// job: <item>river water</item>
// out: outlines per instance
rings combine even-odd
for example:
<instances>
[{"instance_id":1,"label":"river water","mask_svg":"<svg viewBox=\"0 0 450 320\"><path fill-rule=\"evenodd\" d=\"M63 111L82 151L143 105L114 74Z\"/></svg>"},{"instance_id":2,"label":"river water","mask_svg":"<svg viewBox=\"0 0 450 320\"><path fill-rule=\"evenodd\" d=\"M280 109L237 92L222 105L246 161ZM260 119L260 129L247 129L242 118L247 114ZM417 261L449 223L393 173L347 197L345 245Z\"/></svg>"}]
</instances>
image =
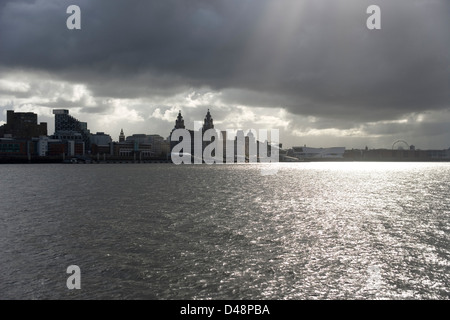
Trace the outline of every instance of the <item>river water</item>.
<instances>
[{"instance_id":1,"label":"river water","mask_svg":"<svg viewBox=\"0 0 450 320\"><path fill-rule=\"evenodd\" d=\"M308 299L450 299L450 163L312 162L308 163L283 163L278 165L276 174L262 174L260 164L219 165L129 164L82 164L0 165L0 299ZM80 269L81 289L68 290L66 283L68 278L67 267L76 264Z\"/></svg>"}]
</instances>

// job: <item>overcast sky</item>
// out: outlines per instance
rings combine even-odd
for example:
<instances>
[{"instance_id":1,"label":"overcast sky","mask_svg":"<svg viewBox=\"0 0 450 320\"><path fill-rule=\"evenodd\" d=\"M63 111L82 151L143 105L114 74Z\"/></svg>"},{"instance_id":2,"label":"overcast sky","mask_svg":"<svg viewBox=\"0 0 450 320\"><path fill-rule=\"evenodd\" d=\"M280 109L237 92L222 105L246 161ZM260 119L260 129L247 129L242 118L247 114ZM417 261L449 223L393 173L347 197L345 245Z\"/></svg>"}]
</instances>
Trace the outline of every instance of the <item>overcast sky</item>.
<instances>
[{"instance_id":1,"label":"overcast sky","mask_svg":"<svg viewBox=\"0 0 450 320\"><path fill-rule=\"evenodd\" d=\"M0 0L0 124L6 121L6 110L38 113L40 121L49 122L49 135L54 131L53 108L64 108L81 121L86 121L91 132L104 131L117 140L121 127L127 136L136 133L157 133L167 138L174 124L178 110L182 111L187 127L193 128L193 121L202 121L209 107L217 129L279 129L281 141L285 147L305 144L314 147L344 146L348 148L391 148L393 142L401 138L421 149L450 148L450 0L134 0ZM366 27L367 7L373 3L381 8L381 30L370 30ZM81 7L81 30L68 30L66 9L71 3Z\"/></svg>"}]
</instances>

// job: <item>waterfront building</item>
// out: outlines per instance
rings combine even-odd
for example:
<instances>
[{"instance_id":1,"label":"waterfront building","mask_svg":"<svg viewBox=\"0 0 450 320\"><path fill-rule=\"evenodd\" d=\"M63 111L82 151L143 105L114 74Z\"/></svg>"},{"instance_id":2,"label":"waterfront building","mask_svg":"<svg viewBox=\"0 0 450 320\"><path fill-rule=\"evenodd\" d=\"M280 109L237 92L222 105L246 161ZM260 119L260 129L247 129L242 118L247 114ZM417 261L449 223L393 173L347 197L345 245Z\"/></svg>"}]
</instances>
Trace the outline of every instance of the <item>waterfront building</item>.
<instances>
[{"instance_id":1,"label":"waterfront building","mask_svg":"<svg viewBox=\"0 0 450 320\"><path fill-rule=\"evenodd\" d=\"M37 155L41 157L47 156L48 154L48 146L50 138L47 136L42 136L36 141L37 151Z\"/></svg>"},{"instance_id":2,"label":"waterfront building","mask_svg":"<svg viewBox=\"0 0 450 320\"><path fill-rule=\"evenodd\" d=\"M287 156L296 158L301 159L342 159L345 151L345 147L318 148L314 148L303 146L305 147L293 147L287 151Z\"/></svg>"},{"instance_id":3,"label":"waterfront building","mask_svg":"<svg viewBox=\"0 0 450 320\"><path fill-rule=\"evenodd\" d=\"M423 150L417 149L413 146L408 149L367 149L356 149L346 150L344 157L346 160L359 161L450 161L450 149L436 150Z\"/></svg>"},{"instance_id":4,"label":"waterfront building","mask_svg":"<svg viewBox=\"0 0 450 320\"><path fill-rule=\"evenodd\" d=\"M175 125L174 130L177 129L185 129L184 120L181 114L181 111L179 111L179 113L175 122Z\"/></svg>"},{"instance_id":5,"label":"waterfront building","mask_svg":"<svg viewBox=\"0 0 450 320\"><path fill-rule=\"evenodd\" d=\"M204 125L203 123L202 131L204 132L209 129L214 129L213 119L212 118L209 109L208 110L206 116L204 120Z\"/></svg>"},{"instance_id":6,"label":"waterfront building","mask_svg":"<svg viewBox=\"0 0 450 320\"><path fill-rule=\"evenodd\" d=\"M176 119L174 128L172 130L169 136L170 152L171 154L174 147L175 146L179 143L179 141L175 141L171 139L172 134L175 130L180 129L186 129L185 126L183 117L180 110ZM192 130L187 129L190 134L191 144L191 146L190 150L183 150L184 153L188 153L192 155L194 154L194 131Z\"/></svg>"},{"instance_id":7,"label":"waterfront building","mask_svg":"<svg viewBox=\"0 0 450 320\"><path fill-rule=\"evenodd\" d=\"M125 142L125 135L123 131L123 130L122 128L119 136L119 142Z\"/></svg>"},{"instance_id":8,"label":"waterfront building","mask_svg":"<svg viewBox=\"0 0 450 320\"><path fill-rule=\"evenodd\" d=\"M250 129L246 134L243 130L237 130L236 135L228 136L226 131L221 131L222 147L222 153L224 162L229 161L234 161L243 162L248 161L251 157L253 161L259 161L258 155L260 147L265 145L269 157L272 151L272 148L268 141L260 142L257 139ZM197 146L195 144L195 133L199 134L202 137L205 132L210 129L214 129L213 119L209 109L208 109L201 128L199 128L197 132L193 130L189 130L191 146L189 150L182 150L183 153L192 155L193 157L197 154L203 155L205 148L213 142L210 141L203 141L203 137L202 139L202 143ZM171 137L173 132L178 129L186 129L181 111L179 112L170 136ZM227 159L227 145L229 145L230 149L234 151L233 158L235 159ZM173 148L181 141L181 137L179 142L170 140L170 153L172 153ZM216 150L215 148L212 155L214 158ZM202 150L195 150L196 147ZM242 157L237 158L238 154Z\"/></svg>"},{"instance_id":9,"label":"waterfront building","mask_svg":"<svg viewBox=\"0 0 450 320\"><path fill-rule=\"evenodd\" d=\"M169 149L167 140L156 134L146 135L148 134L136 134L126 137L122 129L121 129L118 142L112 142L109 138L97 140L96 141L92 140L91 151L91 155L103 160L111 159L118 160L131 160L128 158L133 158L133 160L149 160L157 158L166 158ZM104 137L101 132L96 135Z\"/></svg>"},{"instance_id":10,"label":"waterfront building","mask_svg":"<svg viewBox=\"0 0 450 320\"><path fill-rule=\"evenodd\" d=\"M90 142L91 146L94 144L101 146L109 145L112 141L112 139L110 135L106 134L103 132L98 132L95 134L91 134L90 137Z\"/></svg>"},{"instance_id":11,"label":"waterfront building","mask_svg":"<svg viewBox=\"0 0 450 320\"><path fill-rule=\"evenodd\" d=\"M58 139L53 139L46 136L42 136L38 138L26 139L0 138L0 156L3 157L13 158L36 157L66 157L75 156L84 154L84 143L77 143L73 141L68 141L64 142Z\"/></svg>"},{"instance_id":12,"label":"waterfront building","mask_svg":"<svg viewBox=\"0 0 450 320\"><path fill-rule=\"evenodd\" d=\"M163 138L162 136L155 134L150 134L152 135L147 135L147 140L152 146L152 150L155 156L162 156L166 157L168 152L169 152L168 147L168 141Z\"/></svg>"},{"instance_id":13,"label":"waterfront building","mask_svg":"<svg viewBox=\"0 0 450 320\"><path fill-rule=\"evenodd\" d=\"M140 159L145 158L149 158L153 156L151 144L132 142L125 142L123 143L118 143L114 144L113 153L114 156L127 157L135 157Z\"/></svg>"},{"instance_id":14,"label":"waterfront building","mask_svg":"<svg viewBox=\"0 0 450 320\"><path fill-rule=\"evenodd\" d=\"M427 150L427 157L434 160L450 160L450 147L449 149L439 150Z\"/></svg>"},{"instance_id":15,"label":"waterfront building","mask_svg":"<svg viewBox=\"0 0 450 320\"><path fill-rule=\"evenodd\" d=\"M21 140L10 138L0 138L0 156L5 157L27 156L29 154L33 153L34 151L32 148L32 146L29 141L25 140Z\"/></svg>"},{"instance_id":16,"label":"waterfront building","mask_svg":"<svg viewBox=\"0 0 450 320\"><path fill-rule=\"evenodd\" d=\"M90 151L90 138L91 136L89 131L87 128L87 122L82 122L73 117L69 114L69 110L61 109L56 109L52 111L55 116L55 131L54 138L59 139L63 141L73 141L77 144L84 143L84 152Z\"/></svg>"},{"instance_id":17,"label":"waterfront building","mask_svg":"<svg viewBox=\"0 0 450 320\"><path fill-rule=\"evenodd\" d=\"M17 139L30 139L36 137L43 136L47 135L47 122L42 122L38 125L38 115L34 113L30 112L15 112L11 110L7 110L7 123L0 127L0 138L7 137Z\"/></svg>"},{"instance_id":18,"label":"waterfront building","mask_svg":"<svg viewBox=\"0 0 450 320\"><path fill-rule=\"evenodd\" d=\"M52 140L57 141L62 144L66 145L63 153L68 156L73 156L77 155L84 156L86 153L86 147L85 138L83 134L79 132L69 131L58 131L52 136Z\"/></svg>"},{"instance_id":19,"label":"waterfront building","mask_svg":"<svg viewBox=\"0 0 450 320\"><path fill-rule=\"evenodd\" d=\"M166 157L168 148L168 142L161 136L157 134L149 134L151 135L143 134L133 134L132 136L128 136L125 140L126 143L131 143L138 146L139 149L143 149L146 152L151 149L151 156L156 157Z\"/></svg>"},{"instance_id":20,"label":"waterfront building","mask_svg":"<svg viewBox=\"0 0 450 320\"><path fill-rule=\"evenodd\" d=\"M137 144L144 143L149 143L149 140L146 134L133 134L132 136L128 136L125 140L125 142L130 143L139 143Z\"/></svg>"}]
</instances>

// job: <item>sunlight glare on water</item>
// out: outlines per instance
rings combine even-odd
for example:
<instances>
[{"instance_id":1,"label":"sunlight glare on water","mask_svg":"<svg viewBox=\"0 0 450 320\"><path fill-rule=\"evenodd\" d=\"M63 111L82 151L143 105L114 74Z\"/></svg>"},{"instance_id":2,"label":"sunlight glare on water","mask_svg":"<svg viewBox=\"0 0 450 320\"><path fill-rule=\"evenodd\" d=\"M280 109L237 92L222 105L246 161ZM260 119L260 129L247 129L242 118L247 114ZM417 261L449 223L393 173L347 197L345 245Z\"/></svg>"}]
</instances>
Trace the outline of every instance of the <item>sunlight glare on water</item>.
<instances>
[{"instance_id":1,"label":"sunlight glare on water","mask_svg":"<svg viewBox=\"0 0 450 320\"><path fill-rule=\"evenodd\" d=\"M0 207L0 247L1 251L0 298L169 299L449 299L450 164L444 163L352 163L312 162L308 163L279 163L275 175L262 175L260 165L223 165L219 166L155 164L93 165L7 165L0 167L4 197ZM83 289L69 292L66 287L66 267L72 264L81 266Z\"/></svg>"}]
</instances>

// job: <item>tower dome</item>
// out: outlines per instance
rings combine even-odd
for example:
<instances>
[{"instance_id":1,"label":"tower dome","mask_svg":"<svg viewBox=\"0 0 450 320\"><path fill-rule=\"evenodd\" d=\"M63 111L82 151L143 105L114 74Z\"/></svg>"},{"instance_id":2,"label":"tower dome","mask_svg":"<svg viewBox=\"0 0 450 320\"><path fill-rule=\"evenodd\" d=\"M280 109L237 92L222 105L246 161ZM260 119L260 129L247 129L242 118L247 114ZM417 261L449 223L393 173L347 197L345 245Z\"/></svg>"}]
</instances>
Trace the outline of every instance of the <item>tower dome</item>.
<instances>
[{"instance_id":1,"label":"tower dome","mask_svg":"<svg viewBox=\"0 0 450 320\"><path fill-rule=\"evenodd\" d=\"M204 120L203 131L205 131L209 129L213 129L214 127L213 120L210 113L209 108L206 115L206 116Z\"/></svg>"},{"instance_id":2,"label":"tower dome","mask_svg":"<svg viewBox=\"0 0 450 320\"><path fill-rule=\"evenodd\" d=\"M119 136L119 142L124 142L125 140L125 136L123 130L122 128Z\"/></svg>"},{"instance_id":3,"label":"tower dome","mask_svg":"<svg viewBox=\"0 0 450 320\"><path fill-rule=\"evenodd\" d=\"M181 110L180 110L175 123L175 129L185 129L184 120L181 114Z\"/></svg>"}]
</instances>

